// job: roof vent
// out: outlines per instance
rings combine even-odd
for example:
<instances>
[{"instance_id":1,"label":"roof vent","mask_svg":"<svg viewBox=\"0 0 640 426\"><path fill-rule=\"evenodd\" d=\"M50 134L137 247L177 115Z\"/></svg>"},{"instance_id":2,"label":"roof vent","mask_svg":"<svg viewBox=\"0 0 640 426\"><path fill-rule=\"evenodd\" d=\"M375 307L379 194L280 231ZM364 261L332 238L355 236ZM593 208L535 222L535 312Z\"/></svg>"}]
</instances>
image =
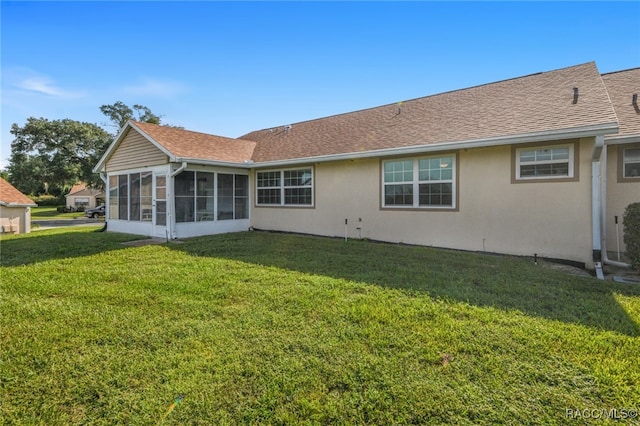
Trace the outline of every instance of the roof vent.
<instances>
[{"instance_id":1,"label":"roof vent","mask_svg":"<svg viewBox=\"0 0 640 426\"><path fill-rule=\"evenodd\" d=\"M579 87L574 87L573 90L573 104L577 104L579 95L578 88Z\"/></svg>"},{"instance_id":2,"label":"roof vent","mask_svg":"<svg viewBox=\"0 0 640 426\"><path fill-rule=\"evenodd\" d=\"M292 127L292 125L285 125L284 128L284 129L287 133Z\"/></svg>"},{"instance_id":3,"label":"roof vent","mask_svg":"<svg viewBox=\"0 0 640 426\"><path fill-rule=\"evenodd\" d=\"M632 105L633 105L636 112L636 113L640 113L640 108L638 104L638 95L636 92L632 97Z\"/></svg>"}]
</instances>

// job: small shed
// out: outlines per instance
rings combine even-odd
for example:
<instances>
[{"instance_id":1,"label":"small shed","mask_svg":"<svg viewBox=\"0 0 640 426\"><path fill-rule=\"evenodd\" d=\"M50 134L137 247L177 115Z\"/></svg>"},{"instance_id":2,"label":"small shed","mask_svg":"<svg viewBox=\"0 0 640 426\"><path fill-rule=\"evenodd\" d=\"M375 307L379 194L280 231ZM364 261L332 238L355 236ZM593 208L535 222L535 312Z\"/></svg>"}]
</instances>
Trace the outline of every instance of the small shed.
<instances>
[{"instance_id":1,"label":"small shed","mask_svg":"<svg viewBox=\"0 0 640 426\"><path fill-rule=\"evenodd\" d=\"M31 213L30 208L37 206L33 201L4 179L0 177L0 233L5 234L30 233Z\"/></svg>"}]
</instances>

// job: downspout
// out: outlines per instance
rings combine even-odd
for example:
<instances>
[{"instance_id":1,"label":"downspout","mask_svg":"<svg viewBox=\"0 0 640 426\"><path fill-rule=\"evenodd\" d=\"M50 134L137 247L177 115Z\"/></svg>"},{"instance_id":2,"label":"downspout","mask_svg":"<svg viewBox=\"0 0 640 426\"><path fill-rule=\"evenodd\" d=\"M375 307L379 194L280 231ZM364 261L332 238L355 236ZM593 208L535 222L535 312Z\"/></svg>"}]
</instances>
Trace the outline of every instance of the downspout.
<instances>
[{"instance_id":1,"label":"downspout","mask_svg":"<svg viewBox=\"0 0 640 426\"><path fill-rule=\"evenodd\" d=\"M604 280L604 276L602 268L602 258L601 219L601 156L604 145L604 136L596 136L594 148L592 156L592 253L596 275L599 280Z\"/></svg>"},{"instance_id":2,"label":"downspout","mask_svg":"<svg viewBox=\"0 0 640 426\"><path fill-rule=\"evenodd\" d=\"M606 171L607 155L607 150L605 145L602 155L602 193L601 214L601 238L603 250L602 251L602 260L604 264L614 266L625 268L631 268L630 264L622 262L610 260L607 255L606 232L606 218L607 190L607 175Z\"/></svg>"},{"instance_id":3,"label":"downspout","mask_svg":"<svg viewBox=\"0 0 640 426\"><path fill-rule=\"evenodd\" d=\"M187 167L188 163L185 161L183 161L180 167L174 171L170 173L169 189L170 189L168 196L170 197L169 202L169 207L168 234L173 239L177 238L177 235L174 234L174 226L173 226L175 215L175 199L174 192L175 188L174 181L175 176L183 172Z\"/></svg>"}]
</instances>

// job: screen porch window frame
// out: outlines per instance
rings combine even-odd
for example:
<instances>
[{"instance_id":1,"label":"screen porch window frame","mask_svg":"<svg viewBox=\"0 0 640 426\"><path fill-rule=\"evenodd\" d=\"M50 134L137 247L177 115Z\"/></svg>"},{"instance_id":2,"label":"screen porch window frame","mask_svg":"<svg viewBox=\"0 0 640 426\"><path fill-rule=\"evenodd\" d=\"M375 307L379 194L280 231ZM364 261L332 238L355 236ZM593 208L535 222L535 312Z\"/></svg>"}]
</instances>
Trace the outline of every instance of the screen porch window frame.
<instances>
[{"instance_id":1,"label":"screen porch window frame","mask_svg":"<svg viewBox=\"0 0 640 426\"><path fill-rule=\"evenodd\" d=\"M577 163L578 142L547 143L541 144L537 144L522 146L514 146L513 150L514 156L514 182L520 182L563 181L572 181L578 179L578 161ZM542 171L546 167L550 167L552 172L554 167L560 167L566 164L566 173L523 175L523 167L532 168L540 167ZM562 149L567 151L566 158L563 154Z\"/></svg>"},{"instance_id":2,"label":"screen porch window frame","mask_svg":"<svg viewBox=\"0 0 640 426\"><path fill-rule=\"evenodd\" d=\"M419 210L430 211L458 211L458 152L446 152L426 156L394 158L381 161L381 209ZM394 196L404 199L405 203L389 203L388 197L393 186L400 190ZM427 203L425 197L442 199L450 196L450 203ZM448 191L440 191L438 195L424 190L439 185L441 189L449 186ZM438 167L432 167L432 163Z\"/></svg>"},{"instance_id":3,"label":"screen porch window frame","mask_svg":"<svg viewBox=\"0 0 640 426\"><path fill-rule=\"evenodd\" d=\"M256 192L255 199L255 203L256 207L292 207L311 208L315 206L315 172L314 167L293 167L295 168L260 170L255 173ZM304 174L309 173L308 177Z\"/></svg>"}]
</instances>

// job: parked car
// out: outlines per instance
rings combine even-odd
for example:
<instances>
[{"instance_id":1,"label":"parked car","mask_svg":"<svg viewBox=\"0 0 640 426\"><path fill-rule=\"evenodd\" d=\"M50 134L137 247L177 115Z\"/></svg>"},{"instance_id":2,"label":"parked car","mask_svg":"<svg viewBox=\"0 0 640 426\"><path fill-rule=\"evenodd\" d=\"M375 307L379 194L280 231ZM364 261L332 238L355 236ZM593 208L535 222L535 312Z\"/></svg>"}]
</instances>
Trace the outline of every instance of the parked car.
<instances>
[{"instance_id":1,"label":"parked car","mask_svg":"<svg viewBox=\"0 0 640 426\"><path fill-rule=\"evenodd\" d=\"M101 216L105 216L105 213L106 209L105 205L101 205L97 207L92 209L86 209L84 213L86 217L97 218Z\"/></svg>"}]
</instances>

